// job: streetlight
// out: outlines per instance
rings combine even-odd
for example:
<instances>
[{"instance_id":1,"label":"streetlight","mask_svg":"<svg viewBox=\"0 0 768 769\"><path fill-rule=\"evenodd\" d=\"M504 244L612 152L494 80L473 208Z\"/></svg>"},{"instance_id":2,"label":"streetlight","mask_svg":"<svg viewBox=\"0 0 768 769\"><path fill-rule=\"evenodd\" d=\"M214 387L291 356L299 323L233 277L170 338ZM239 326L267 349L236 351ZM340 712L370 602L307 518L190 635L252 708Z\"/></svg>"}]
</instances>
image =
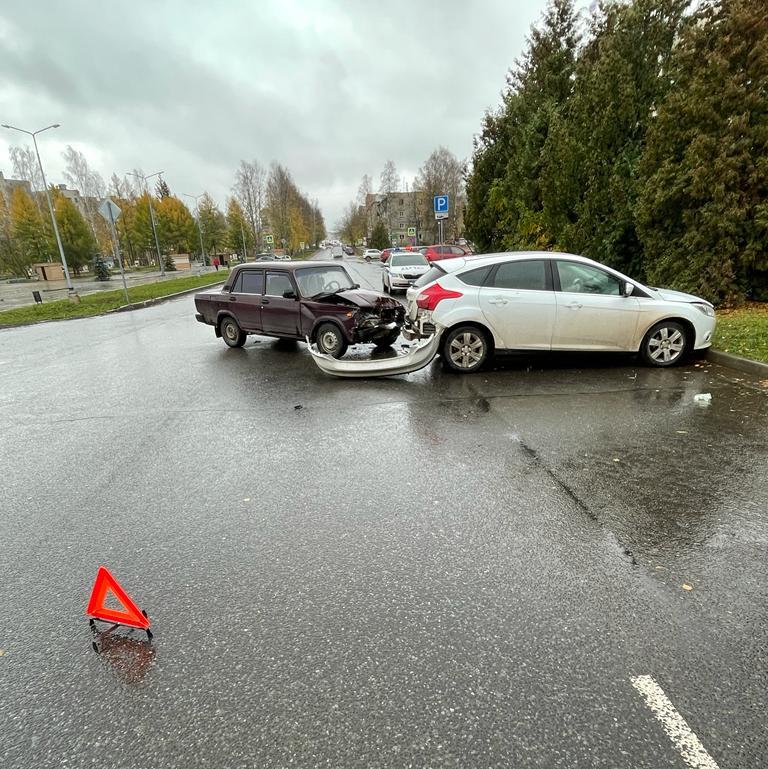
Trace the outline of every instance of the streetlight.
<instances>
[{"instance_id":1,"label":"streetlight","mask_svg":"<svg viewBox=\"0 0 768 769\"><path fill-rule=\"evenodd\" d=\"M148 197L148 201L152 228L158 256L158 260L160 267L161 277L165 278L165 271L164 264L160 250L153 208L151 201L151 195L148 188L147 180L156 176L160 176L165 171L160 171L149 175L143 176L134 172L127 172L127 174L143 180Z\"/></svg>"},{"instance_id":2,"label":"streetlight","mask_svg":"<svg viewBox=\"0 0 768 769\"><path fill-rule=\"evenodd\" d=\"M197 223L198 227L201 251L202 269L204 269L206 260L204 248L200 217L199 210L198 199L204 196L205 192L198 195L193 195L185 193L181 194L195 200Z\"/></svg>"},{"instance_id":3,"label":"streetlight","mask_svg":"<svg viewBox=\"0 0 768 769\"><path fill-rule=\"evenodd\" d=\"M36 135L52 128L58 128L61 124L53 124L33 132L3 123L1 127L11 130L15 130L28 135L32 137L42 178L53 227L64 272L68 291L71 298L77 299L77 295L72 284L64 251L56 220L53 206L49 190L47 184L36 139Z\"/></svg>"}]
</instances>

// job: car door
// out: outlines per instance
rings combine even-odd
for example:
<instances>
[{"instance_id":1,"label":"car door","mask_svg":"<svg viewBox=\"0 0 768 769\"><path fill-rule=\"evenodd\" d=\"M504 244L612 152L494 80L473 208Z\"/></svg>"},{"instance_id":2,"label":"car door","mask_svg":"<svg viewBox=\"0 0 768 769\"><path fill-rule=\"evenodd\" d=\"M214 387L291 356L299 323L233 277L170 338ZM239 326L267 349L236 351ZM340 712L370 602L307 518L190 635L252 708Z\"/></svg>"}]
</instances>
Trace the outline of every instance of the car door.
<instances>
[{"instance_id":1,"label":"car door","mask_svg":"<svg viewBox=\"0 0 768 769\"><path fill-rule=\"evenodd\" d=\"M557 309L551 348L560 350L631 351L639 316L639 303L636 297L622 295L622 280L599 267L579 262L553 259Z\"/></svg>"},{"instance_id":2,"label":"car door","mask_svg":"<svg viewBox=\"0 0 768 769\"><path fill-rule=\"evenodd\" d=\"M481 310L496 337L501 340L505 349L523 350L527 349L550 350L556 311L555 298L548 261L543 259L526 260L512 260L498 264L492 270L478 294Z\"/></svg>"},{"instance_id":3,"label":"car door","mask_svg":"<svg viewBox=\"0 0 768 769\"><path fill-rule=\"evenodd\" d=\"M261 323L263 332L278 336L299 337L300 305L296 288L293 282L289 270L267 270L264 293L262 299L262 310ZM292 293L293 297L286 297L285 293Z\"/></svg>"},{"instance_id":4,"label":"car door","mask_svg":"<svg viewBox=\"0 0 768 769\"><path fill-rule=\"evenodd\" d=\"M261 330L261 313L262 295L264 287L264 274L263 270L244 269L239 272L228 299L229 309L235 317L241 328L248 331L256 331Z\"/></svg>"}]
</instances>

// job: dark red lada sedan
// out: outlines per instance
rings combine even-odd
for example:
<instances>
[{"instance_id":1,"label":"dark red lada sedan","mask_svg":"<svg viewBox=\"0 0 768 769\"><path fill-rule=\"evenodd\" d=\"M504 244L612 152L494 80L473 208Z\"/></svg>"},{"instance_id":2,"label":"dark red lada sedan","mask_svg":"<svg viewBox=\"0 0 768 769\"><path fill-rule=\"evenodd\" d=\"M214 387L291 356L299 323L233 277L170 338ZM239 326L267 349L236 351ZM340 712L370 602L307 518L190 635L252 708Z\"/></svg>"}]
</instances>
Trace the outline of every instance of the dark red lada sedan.
<instances>
[{"instance_id":1,"label":"dark red lada sedan","mask_svg":"<svg viewBox=\"0 0 768 769\"><path fill-rule=\"evenodd\" d=\"M404 308L399 302L381 293L360 288L341 264L330 262L277 262L266 264L248 263L234 267L225 285L217 292L202 292L195 295L196 320L213 326L217 337L221 337L229 347L241 347L250 333L296 340L311 339L320 351L337 358L343 356L349 344L368 342L382 347L391 345L397 338L404 321Z\"/></svg>"}]
</instances>

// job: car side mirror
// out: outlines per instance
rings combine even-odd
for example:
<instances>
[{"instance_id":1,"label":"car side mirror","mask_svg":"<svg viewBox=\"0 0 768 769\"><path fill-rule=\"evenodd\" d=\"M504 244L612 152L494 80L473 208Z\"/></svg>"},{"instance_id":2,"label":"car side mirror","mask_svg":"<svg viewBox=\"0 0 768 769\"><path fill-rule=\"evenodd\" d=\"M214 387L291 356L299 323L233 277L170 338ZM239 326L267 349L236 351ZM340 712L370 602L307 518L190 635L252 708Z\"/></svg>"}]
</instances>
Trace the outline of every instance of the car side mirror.
<instances>
[{"instance_id":1,"label":"car side mirror","mask_svg":"<svg viewBox=\"0 0 768 769\"><path fill-rule=\"evenodd\" d=\"M294 290L288 290L283 293L283 298L290 299L297 299L297 296Z\"/></svg>"},{"instance_id":2,"label":"car side mirror","mask_svg":"<svg viewBox=\"0 0 768 769\"><path fill-rule=\"evenodd\" d=\"M634 290L634 285L629 282L624 282L622 288L622 294L625 298L631 296Z\"/></svg>"}]
</instances>

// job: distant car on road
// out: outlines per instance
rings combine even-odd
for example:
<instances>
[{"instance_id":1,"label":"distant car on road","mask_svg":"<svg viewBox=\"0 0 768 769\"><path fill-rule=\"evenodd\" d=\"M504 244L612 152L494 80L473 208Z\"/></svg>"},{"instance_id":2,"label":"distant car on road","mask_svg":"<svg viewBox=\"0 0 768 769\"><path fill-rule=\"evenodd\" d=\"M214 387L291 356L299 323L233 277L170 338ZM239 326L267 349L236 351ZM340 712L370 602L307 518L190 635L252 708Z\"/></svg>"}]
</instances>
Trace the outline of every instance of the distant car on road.
<instances>
[{"instance_id":1,"label":"distant car on road","mask_svg":"<svg viewBox=\"0 0 768 769\"><path fill-rule=\"evenodd\" d=\"M454 258L435 263L407 292L408 319L404 334L409 340L442 333L441 352L447 367L464 374L478 370L492 353L499 351L597 351L638 352L649 365L664 367L683 361L688 352L710 347L716 322L714 308L708 301L682 292L647 287L617 271L585 257L554 252L515 252L464 258Z\"/></svg>"},{"instance_id":2,"label":"distant car on road","mask_svg":"<svg viewBox=\"0 0 768 769\"><path fill-rule=\"evenodd\" d=\"M219 292L203 292L195 295L196 319L200 322L213 326L217 337L222 337L229 347L242 347L248 334L254 333L281 338L304 341L308 337L321 352L336 358L343 356L350 344L367 342L382 348L391 345L397 338L404 320L404 307L396 300L381 293L360 288L341 264L330 262L277 262L262 266L253 263L235 266Z\"/></svg>"},{"instance_id":3,"label":"distant car on road","mask_svg":"<svg viewBox=\"0 0 768 769\"><path fill-rule=\"evenodd\" d=\"M373 259L379 259L382 252L378 249L366 249L363 254L363 258L364 258L366 262L369 262Z\"/></svg>"},{"instance_id":4,"label":"distant car on road","mask_svg":"<svg viewBox=\"0 0 768 769\"><path fill-rule=\"evenodd\" d=\"M256 261L274 261L278 258L272 253L261 253L256 255Z\"/></svg>"},{"instance_id":5,"label":"distant car on road","mask_svg":"<svg viewBox=\"0 0 768 769\"><path fill-rule=\"evenodd\" d=\"M416 252L393 252L385 264L382 279L384 291L392 294L397 290L407 290L419 278L430 269L429 263L424 256Z\"/></svg>"},{"instance_id":6,"label":"distant car on road","mask_svg":"<svg viewBox=\"0 0 768 769\"><path fill-rule=\"evenodd\" d=\"M345 254L352 256L355 254L355 249L353 246L349 245L345 245L342 249Z\"/></svg>"},{"instance_id":7,"label":"distant car on road","mask_svg":"<svg viewBox=\"0 0 768 769\"><path fill-rule=\"evenodd\" d=\"M428 246L422 251L429 262L471 255L471 251L467 248L456 245L437 244Z\"/></svg>"},{"instance_id":8,"label":"distant car on road","mask_svg":"<svg viewBox=\"0 0 768 769\"><path fill-rule=\"evenodd\" d=\"M344 253L342 247L339 245L334 245L331 250L331 256L335 259L339 259L343 258Z\"/></svg>"}]
</instances>

